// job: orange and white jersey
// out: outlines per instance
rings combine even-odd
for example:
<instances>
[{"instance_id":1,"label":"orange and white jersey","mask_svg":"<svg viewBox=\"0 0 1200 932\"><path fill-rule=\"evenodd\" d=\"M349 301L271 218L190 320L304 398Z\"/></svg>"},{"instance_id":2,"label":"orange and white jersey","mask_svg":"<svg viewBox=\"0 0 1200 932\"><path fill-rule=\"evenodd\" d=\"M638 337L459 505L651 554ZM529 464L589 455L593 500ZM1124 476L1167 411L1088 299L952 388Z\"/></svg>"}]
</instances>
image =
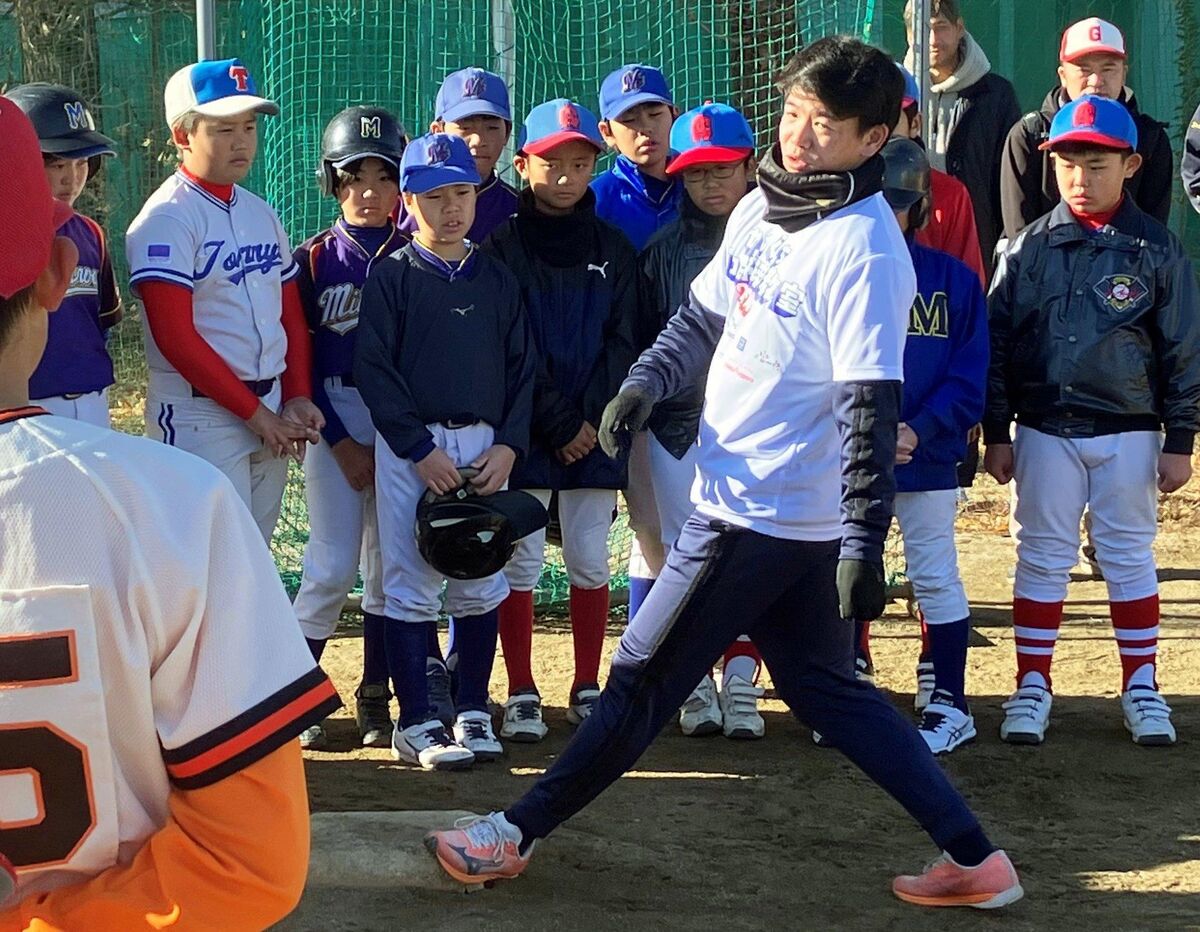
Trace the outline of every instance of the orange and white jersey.
<instances>
[{"instance_id":1,"label":"orange and white jersey","mask_svg":"<svg viewBox=\"0 0 1200 932\"><path fill-rule=\"evenodd\" d=\"M20 896L83 880L115 864L126 863L167 820L169 791L210 785L252 764L337 708L339 701L333 686L312 660L261 534L228 480L206 462L169 447L26 408L0 413L0 851L16 864Z\"/></svg>"}]
</instances>

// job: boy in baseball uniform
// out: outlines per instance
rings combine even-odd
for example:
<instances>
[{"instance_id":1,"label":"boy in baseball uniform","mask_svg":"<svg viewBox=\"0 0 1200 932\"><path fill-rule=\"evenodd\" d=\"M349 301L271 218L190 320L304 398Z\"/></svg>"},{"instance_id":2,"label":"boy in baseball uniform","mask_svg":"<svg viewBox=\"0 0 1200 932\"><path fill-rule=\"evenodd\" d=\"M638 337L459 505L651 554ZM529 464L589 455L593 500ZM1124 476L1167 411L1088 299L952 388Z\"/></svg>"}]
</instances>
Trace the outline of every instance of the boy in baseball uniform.
<instances>
[{"instance_id":1,"label":"boy in baseball uniform","mask_svg":"<svg viewBox=\"0 0 1200 932\"><path fill-rule=\"evenodd\" d=\"M310 449L304 463L310 532L303 559L303 576L293 605L314 657L319 661L361 565L363 581L363 676L356 693L356 719L363 746L390 747L392 731L383 630L382 571L374 486L374 426L352 375L362 286L374 267L408 242L389 217L399 198L399 162L407 141L399 120L382 108L354 106L337 113L324 130L317 176L322 192L337 199L341 215L331 227L301 244L295 252L301 297L312 336L314 400L325 418L321 441ZM301 746L318 750L327 744L323 726L315 725L301 736Z\"/></svg>"},{"instance_id":2,"label":"boy in baseball uniform","mask_svg":"<svg viewBox=\"0 0 1200 932\"><path fill-rule=\"evenodd\" d=\"M723 104L709 103L680 115L671 129L671 149L675 154L667 169L669 176L681 179L685 190L678 218L654 234L639 258L640 320L637 334L639 351L649 348L687 297L691 283L717 252L731 212L751 188L754 171L754 138L749 124L737 110ZM692 510L691 493L698 450L698 430L703 402L704 368L689 389L657 405L647 424L650 469L664 552L672 546ZM756 685L761 662L751 641L742 635L724 653L720 692L711 674L706 675L680 710L680 728L686 736L701 736L721 731L729 738L750 739L763 737L765 725L757 704L764 691Z\"/></svg>"},{"instance_id":3,"label":"boy in baseball uniform","mask_svg":"<svg viewBox=\"0 0 1200 932\"><path fill-rule=\"evenodd\" d=\"M616 155L609 170L597 177L591 185L596 198L595 216L617 227L639 253L656 231L676 220L684 193L680 180L666 172L671 156L669 133L677 113L668 81L660 69L642 64L626 64L605 76L599 94L601 135ZM662 567L664 554L650 471L648 436L636 436L628 465L629 481L624 493L628 509L629 525L635 536L629 563L629 618L634 616Z\"/></svg>"},{"instance_id":4,"label":"boy in baseball uniform","mask_svg":"<svg viewBox=\"0 0 1200 932\"><path fill-rule=\"evenodd\" d=\"M1120 693L1125 726L1137 745L1170 745L1177 739L1169 708L1157 688L1156 659L1160 612L1153 544L1157 528L1157 493L1174 493L1190 480L1194 434L1200 427L1200 308L1193 268L1177 238L1135 204L1124 185L1141 167L1137 127L1126 106L1110 98L1085 94L1065 105L1053 118L1048 141L1062 202L1048 214L1023 229L1001 258L989 297L991 361L984 419L985 468L999 483L1016 482L1015 530L1018 560L1014 584L1013 622L1017 656L1017 689L1005 704L1001 738L1012 743L1041 744L1048 726L1052 702L1051 664L1069 578L1079 546L1079 523L1085 507L1091 511L1093 542L1106 585L1121 664Z\"/></svg>"},{"instance_id":5,"label":"boy in baseball uniform","mask_svg":"<svg viewBox=\"0 0 1200 932\"><path fill-rule=\"evenodd\" d=\"M97 222L77 212L58 233L74 241L80 257L65 297L51 318L46 350L30 381L30 397L53 413L105 427L110 425L107 389L115 382L113 364L106 345L107 332L121 320L121 298L115 281L106 235ZM55 197L72 207L105 157L113 156L114 141L97 131L91 111L75 90L57 84L33 83L12 88L5 94L27 114L38 132L46 176Z\"/></svg>"},{"instance_id":6,"label":"boy in baseball uniform","mask_svg":"<svg viewBox=\"0 0 1200 932\"><path fill-rule=\"evenodd\" d=\"M759 165L759 186L735 207L717 255L691 285L689 300L637 364L602 419L601 438L616 453L643 424L659 399L671 396L710 360L692 513L671 550L663 573L622 637L598 705L545 774L510 808L427 837L427 845L450 876L479 881L514 877L527 868L535 841L548 835L632 767L731 640L748 632L761 651L781 699L907 809L944 852L924 873L894 880L895 895L920 905L995 908L1017 900L1023 892L1008 855L994 847L917 732L872 685L854 679L853 621L881 615L885 597L882 551L892 506L903 347L916 282L906 244L882 192L883 164L878 155L898 117L903 81L888 56L850 37L830 37L809 45L788 63L777 82L785 97L778 140ZM803 856L782 841L780 856Z\"/></svg>"},{"instance_id":7,"label":"boy in baseball uniform","mask_svg":"<svg viewBox=\"0 0 1200 932\"><path fill-rule=\"evenodd\" d=\"M635 360L634 331L636 316L636 255L623 234L596 216L594 195L589 186L603 142L594 114L568 99L556 99L533 108L522 127L514 163L528 186L520 194L516 216L495 231L485 247L516 276L542 365L535 390L531 450L513 472L511 486L530 492L546 506L556 492L564 559L570 583L570 617L574 650L574 675L569 694L568 720L576 725L589 715L599 694L599 669L609 605L609 535L618 489L626 485L625 467L598 448L596 431L603 408ZM531 669L534 588L542 572L546 532L540 531L521 540L505 572L512 591L501 606L500 626L509 690L501 736L520 741L539 741L546 733L540 697Z\"/></svg>"},{"instance_id":8,"label":"boy in baseball uniform","mask_svg":"<svg viewBox=\"0 0 1200 932\"><path fill-rule=\"evenodd\" d=\"M325 420L311 400L310 339L295 278L299 271L280 221L267 202L237 185L250 170L257 148L258 113L278 114L277 104L257 95L254 80L237 58L185 66L169 79L164 96L167 120L181 160L180 168L153 193L125 235L131 285L143 301L149 374L146 408L146 435L206 458L229 477L269 542L279 514L289 455L302 460L306 443L316 443Z\"/></svg>"},{"instance_id":9,"label":"boy in baseball uniform","mask_svg":"<svg viewBox=\"0 0 1200 932\"><path fill-rule=\"evenodd\" d=\"M376 429L375 480L383 566L386 664L400 705L400 720L391 738L394 757L430 770L461 769L502 755L488 709L488 685L496 648L498 607L509 592L502 572L480 579L448 581L420 555L415 530L417 504L427 491L445 494L461 487L460 466L480 470L471 480L477 492L486 495L504 488L517 457L528 451L535 355L516 280L500 263L464 239L471 225L479 177L466 142L456 136L434 132L411 142L402 154L399 189L419 228L408 245L376 264L363 287L353 376ZM446 584L445 611L455 617L458 679L453 738L432 708L427 680L427 652L440 610L442 583Z\"/></svg>"},{"instance_id":10,"label":"boy in baseball uniform","mask_svg":"<svg viewBox=\"0 0 1200 932\"><path fill-rule=\"evenodd\" d=\"M23 516L5 524L5 552L0 567L0 850L17 871L16 897L0 905L2 929L264 929L285 916L299 900L307 872L309 829L305 780L296 734L338 707L338 697L305 648L270 554L229 481L206 462L158 444L48 413L28 400L27 384L47 339L47 315L70 287L76 251L73 241L54 234L71 216L68 205L52 200L33 128L16 106L0 96L0 204L21 222L0 230L0 513Z\"/></svg>"}]
</instances>

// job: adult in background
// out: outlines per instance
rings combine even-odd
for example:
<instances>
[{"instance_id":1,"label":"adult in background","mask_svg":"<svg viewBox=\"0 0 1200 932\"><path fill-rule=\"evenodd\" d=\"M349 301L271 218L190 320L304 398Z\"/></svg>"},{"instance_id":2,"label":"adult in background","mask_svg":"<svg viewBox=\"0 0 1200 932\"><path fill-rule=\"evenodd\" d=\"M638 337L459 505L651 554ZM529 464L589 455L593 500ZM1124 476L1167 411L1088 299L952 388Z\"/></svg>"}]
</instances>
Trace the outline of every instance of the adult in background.
<instances>
[{"instance_id":1,"label":"adult in background","mask_svg":"<svg viewBox=\"0 0 1200 932\"><path fill-rule=\"evenodd\" d=\"M1181 161L1181 176L1185 190L1194 209L1200 214L1200 107L1198 107L1189 123L1185 138L1185 145Z\"/></svg>"},{"instance_id":2,"label":"adult in background","mask_svg":"<svg viewBox=\"0 0 1200 932\"><path fill-rule=\"evenodd\" d=\"M1000 189L999 165L1008 131L1020 118L1020 109L1013 86L1007 79L993 73L986 54L965 28L957 0L931 0L929 28L929 66L935 118L924 134L931 167L954 176L965 184L972 198L982 254L989 278L994 265L993 253L1003 230ZM914 74L912 1L908 0L903 11L909 46L904 65Z\"/></svg>"},{"instance_id":3,"label":"adult in background","mask_svg":"<svg viewBox=\"0 0 1200 932\"><path fill-rule=\"evenodd\" d=\"M1094 16L1076 23L1064 30L1060 46L1059 84L1048 93L1039 111L1027 114L1009 132L1001 165L1001 194L1005 237L1013 239L1029 224L1052 210L1061 199L1049 150L1040 152L1039 145L1046 140L1052 118L1064 105L1086 93L1120 101L1130 113L1138 130L1138 151L1143 164L1124 185L1127 192L1140 209L1164 225L1168 222L1173 180L1173 165L1170 141L1163 124L1139 110L1134 93L1127 85L1128 63L1124 36L1116 26Z\"/></svg>"}]
</instances>

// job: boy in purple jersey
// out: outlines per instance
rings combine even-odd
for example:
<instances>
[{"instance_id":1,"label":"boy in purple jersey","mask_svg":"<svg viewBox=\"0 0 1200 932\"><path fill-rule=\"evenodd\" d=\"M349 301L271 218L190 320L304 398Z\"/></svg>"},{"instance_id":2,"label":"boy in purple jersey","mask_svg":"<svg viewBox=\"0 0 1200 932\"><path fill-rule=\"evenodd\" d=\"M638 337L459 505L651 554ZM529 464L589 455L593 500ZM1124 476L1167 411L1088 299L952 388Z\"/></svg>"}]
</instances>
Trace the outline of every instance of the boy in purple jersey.
<instances>
[{"instance_id":1,"label":"boy in purple jersey","mask_svg":"<svg viewBox=\"0 0 1200 932\"><path fill-rule=\"evenodd\" d=\"M304 554L302 582L293 606L314 658L319 660L361 566L363 581L364 660L362 681L356 693L356 719L363 746L389 747L392 731L383 630L382 568L374 487L374 426L352 375L361 289L374 265L410 241L389 218L399 198L398 166L406 144L405 130L394 116L382 108L355 106L336 114L324 131L317 177L322 192L337 198L342 215L331 227L302 243L295 252L301 300L312 336L313 399L326 418L321 440L304 460L310 535ZM321 749L327 744L322 722L309 727L300 736L302 748Z\"/></svg>"},{"instance_id":2,"label":"boy in purple jersey","mask_svg":"<svg viewBox=\"0 0 1200 932\"><path fill-rule=\"evenodd\" d=\"M438 91L435 104L435 117L429 126L432 133L444 132L463 138L467 143L482 181L477 190L475 219L466 236L467 241L480 245L496 227L516 213L518 193L495 173L495 167L510 137L513 125L507 86L500 76L476 67L469 67L447 75ZM410 235L417 230L416 220L401 205L395 214L399 228Z\"/></svg>"},{"instance_id":3,"label":"boy in purple jersey","mask_svg":"<svg viewBox=\"0 0 1200 932\"><path fill-rule=\"evenodd\" d=\"M106 427L110 425L107 390L115 381L112 361L106 348L106 333L121 319L121 299L115 281L104 232L94 220L76 213L57 233L72 240L79 251L79 261L58 312L50 316L46 350L30 381L30 397L49 412ZM104 157L114 155L113 140L97 131L91 113L76 91L64 86L37 82L13 88L6 94L30 118L38 135L48 180L55 198L73 206Z\"/></svg>"}]
</instances>

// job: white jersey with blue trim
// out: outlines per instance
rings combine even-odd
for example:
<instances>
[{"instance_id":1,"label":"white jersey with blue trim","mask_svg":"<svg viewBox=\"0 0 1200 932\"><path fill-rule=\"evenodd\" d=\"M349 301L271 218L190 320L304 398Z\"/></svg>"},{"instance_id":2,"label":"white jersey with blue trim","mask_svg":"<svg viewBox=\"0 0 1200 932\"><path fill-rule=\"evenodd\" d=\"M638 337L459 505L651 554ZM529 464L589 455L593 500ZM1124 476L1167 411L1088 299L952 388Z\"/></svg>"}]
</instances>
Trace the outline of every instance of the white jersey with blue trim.
<instances>
[{"instance_id":1,"label":"white jersey with blue trim","mask_svg":"<svg viewBox=\"0 0 1200 932\"><path fill-rule=\"evenodd\" d=\"M693 502L702 514L779 538L820 541L840 538L841 463L839 434L834 415L834 382L902 380L904 343L916 284L911 257L893 213L881 194L858 201L792 234L765 219L762 189L745 196L732 213L720 250L691 286L691 301L725 319L707 383Z\"/></svg>"},{"instance_id":2,"label":"white jersey with blue trim","mask_svg":"<svg viewBox=\"0 0 1200 932\"><path fill-rule=\"evenodd\" d=\"M239 379L255 381L277 377L285 370L286 337L281 320L281 285L299 273L285 232L274 210L260 197L235 185L228 205L179 171L175 173L150 197L126 232L126 247L131 286L136 293L142 282L160 281L185 287L193 293L193 313L197 332L228 365ZM158 373L178 376L174 367L162 356L143 317L152 391Z\"/></svg>"}]
</instances>

